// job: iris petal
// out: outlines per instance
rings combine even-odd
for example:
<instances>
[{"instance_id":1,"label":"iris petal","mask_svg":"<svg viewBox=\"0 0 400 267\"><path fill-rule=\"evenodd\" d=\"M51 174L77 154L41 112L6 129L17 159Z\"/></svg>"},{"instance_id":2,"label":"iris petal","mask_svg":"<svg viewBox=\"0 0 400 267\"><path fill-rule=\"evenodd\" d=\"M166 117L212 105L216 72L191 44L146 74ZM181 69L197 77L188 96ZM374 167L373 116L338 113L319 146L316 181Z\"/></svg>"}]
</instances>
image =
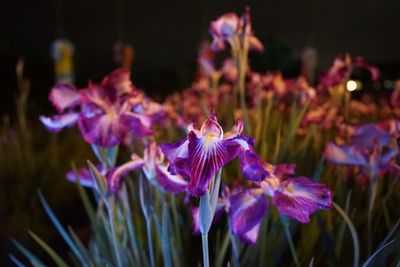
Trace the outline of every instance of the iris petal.
<instances>
[{"instance_id":1,"label":"iris petal","mask_svg":"<svg viewBox=\"0 0 400 267\"><path fill-rule=\"evenodd\" d=\"M229 218L231 227L234 234L239 235L246 234L259 224L266 213L268 208L268 203L264 195L256 189L246 190L239 193L230 197L230 203Z\"/></svg>"},{"instance_id":2,"label":"iris petal","mask_svg":"<svg viewBox=\"0 0 400 267\"><path fill-rule=\"evenodd\" d=\"M161 187L166 191L170 193L180 193L186 191L188 184L188 183L182 176L178 175L173 175L169 172L168 171L166 166L162 165L159 165L156 167L157 179Z\"/></svg>"},{"instance_id":3,"label":"iris petal","mask_svg":"<svg viewBox=\"0 0 400 267\"><path fill-rule=\"evenodd\" d=\"M49 99L54 106L56 107L59 112L61 112L68 108L71 108L79 104L80 104L80 94L77 89L73 85L67 84L56 84L51 90L49 97Z\"/></svg>"},{"instance_id":4,"label":"iris petal","mask_svg":"<svg viewBox=\"0 0 400 267\"><path fill-rule=\"evenodd\" d=\"M324 155L327 160L333 163L338 164L350 165L365 166L368 164L367 160L363 153L358 149L354 146L339 146L332 142L328 142L325 148Z\"/></svg>"},{"instance_id":5,"label":"iris petal","mask_svg":"<svg viewBox=\"0 0 400 267\"><path fill-rule=\"evenodd\" d=\"M111 168L108 172L106 176L109 185L112 192L118 192L121 184L122 178L130 172L140 168L143 167L144 163L143 159L137 158L133 158L133 160L126 163L118 167Z\"/></svg>"},{"instance_id":6,"label":"iris petal","mask_svg":"<svg viewBox=\"0 0 400 267\"><path fill-rule=\"evenodd\" d=\"M65 114L52 116L52 117L41 116L39 117L40 121L44 124L47 129L52 132L58 132L64 128L65 127L70 127L72 126L78 121L79 115L78 113L67 113Z\"/></svg>"},{"instance_id":7,"label":"iris petal","mask_svg":"<svg viewBox=\"0 0 400 267\"><path fill-rule=\"evenodd\" d=\"M297 220L302 223L309 223L310 219L310 214L320 209L328 209L332 207L332 193L330 189L323 184L314 182L307 178L303 177L291 178L282 182L272 199L274 204L282 215L288 216Z\"/></svg>"},{"instance_id":8,"label":"iris petal","mask_svg":"<svg viewBox=\"0 0 400 267\"><path fill-rule=\"evenodd\" d=\"M210 180L222 166L235 157L236 157L240 150L240 146L238 143L231 140L223 140L213 136L210 134L198 139L194 131L189 134L189 156L186 167L190 173L189 191L194 196L200 196L204 194Z\"/></svg>"}]
</instances>

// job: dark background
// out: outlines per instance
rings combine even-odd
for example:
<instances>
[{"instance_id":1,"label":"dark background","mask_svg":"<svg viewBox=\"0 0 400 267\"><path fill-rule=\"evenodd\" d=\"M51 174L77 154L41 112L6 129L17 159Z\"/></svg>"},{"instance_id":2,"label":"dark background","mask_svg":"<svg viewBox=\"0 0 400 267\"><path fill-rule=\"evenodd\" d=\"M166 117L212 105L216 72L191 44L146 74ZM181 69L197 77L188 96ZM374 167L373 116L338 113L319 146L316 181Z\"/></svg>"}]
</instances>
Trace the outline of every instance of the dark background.
<instances>
[{"instance_id":1,"label":"dark background","mask_svg":"<svg viewBox=\"0 0 400 267\"><path fill-rule=\"evenodd\" d=\"M222 0L189 1L181 0L134 1L124 0L113 1L97 0L60 0L54 1L0 0L0 115L9 114L11 118L15 117L15 100L17 93L15 65L20 56L25 57L26 77L31 81L31 91L28 106L28 115L33 128L32 138L35 142L32 152L35 161L31 169L18 162L11 166L8 174L2 177L0 194L9 191L9 195L19 191L15 198L23 198L20 205L10 205L17 200L0 195L1 208L9 208L6 227L1 226L7 237L2 240L0 231L0 262L7 257L7 250L1 248L9 239L9 234L30 248L36 248L27 236L26 229L32 229L53 245L57 244L56 251L65 251L65 247L44 213L37 200L37 188L41 188L63 222L76 226L87 225L82 211L75 187L64 180L61 175L69 169L71 160L76 160L82 167L90 154L90 149L75 132L63 132L61 138L48 134L36 118L40 114L51 114L55 112L48 101L48 92L54 83L53 64L50 54L50 45L56 38L63 37L73 42L76 50L75 57L76 82L79 88L85 86L88 79L98 81L116 67L113 58L113 45L118 40L130 42L135 48L135 58L132 68L132 75L134 83L151 95L161 98L171 92L190 86L195 72L198 48L201 41L209 38L208 29L210 21L226 12L233 11L241 14L246 6L250 6L254 32L266 45L266 53L251 58L264 69L281 69L289 73L298 71L300 53L306 47L311 46L317 49L320 69L330 66L336 55L348 52L355 56L359 55L382 69L384 79L395 79L400 77L400 0L333 1L315 0L246 1ZM17 124L15 120L10 124Z\"/></svg>"},{"instance_id":2,"label":"dark background","mask_svg":"<svg viewBox=\"0 0 400 267\"><path fill-rule=\"evenodd\" d=\"M337 54L348 52L355 56L360 54L368 61L392 72L399 76L398 69L400 58L400 1L395 0L379 1L374 0L354 1L343 0L327 1L316 0L290 1L216 1L158 0L147 1L61 0L22 1L1 0L0 5L0 113L12 112L12 104L15 93L15 64L18 57L23 56L26 61L26 75L32 82L31 100L48 109L47 94L54 81L52 60L49 53L50 44L57 37L65 37L72 41L76 47L75 62L77 85L83 87L88 79L98 80L114 68L112 46L118 39L132 43L135 50L135 57L132 74L134 82L151 94L158 93L164 95L172 90L178 90L190 85L196 61L198 47L201 40L209 38L208 31L209 22L225 12L232 11L241 13L246 5L251 7L253 26L256 35L266 43L266 52L283 51L295 60L306 46L317 48L320 68L328 66Z\"/></svg>"}]
</instances>

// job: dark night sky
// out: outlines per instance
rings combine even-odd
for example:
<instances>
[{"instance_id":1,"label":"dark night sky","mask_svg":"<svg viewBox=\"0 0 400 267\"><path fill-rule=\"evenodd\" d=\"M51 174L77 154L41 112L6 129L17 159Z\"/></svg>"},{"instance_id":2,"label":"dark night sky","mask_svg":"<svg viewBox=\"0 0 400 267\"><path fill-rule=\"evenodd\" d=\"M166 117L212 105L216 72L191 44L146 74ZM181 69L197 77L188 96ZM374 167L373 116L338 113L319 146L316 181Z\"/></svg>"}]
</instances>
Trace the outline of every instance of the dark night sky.
<instances>
[{"instance_id":1,"label":"dark night sky","mask_svg":"<svg viewBox=\"0 0 400 267\"><path fill-rule=\"evenodd\" d=\"M150 81L153 73L162 73L176 78L176 73L183 69L193 67L196 59L197 49L200 41L208 36L208 28L209 22L225 12L231 11L242 12L246 4L251 7L254 32L261 38L272 37L292 47L294 55L298 55L305 46L317 47L321 66L327 66L337 54L345 52L363 56L370 62L378 64L400 64L400 0L379 1L375 0L353 1L345 0L325 1L321 0L241 1L226 0L217 1L159 0L135 1L123 0L117 1L61 0L21 1L1 0L0 7L0 90L3 90L0 102L3 107L13 99L15 89L14 66L19 55L23 55L27 62L27 75L31 78L34 97L47 100L46 95L53 82L52 63L49 53L49 45L60 32L74 43L76 48L76 64L78 85L82 86L87 79L97 80L113 69L112 46L123 30L123 37L134 45L135 57L133 77L142 80L138 75L148 75ZM163 85L155 83L151 90L162 90ZM9 110L1 107L0 111ZM58 9L61 15L56 15ZM174 83L177 87L182 85Z\"/></svg>"}]
</instances>

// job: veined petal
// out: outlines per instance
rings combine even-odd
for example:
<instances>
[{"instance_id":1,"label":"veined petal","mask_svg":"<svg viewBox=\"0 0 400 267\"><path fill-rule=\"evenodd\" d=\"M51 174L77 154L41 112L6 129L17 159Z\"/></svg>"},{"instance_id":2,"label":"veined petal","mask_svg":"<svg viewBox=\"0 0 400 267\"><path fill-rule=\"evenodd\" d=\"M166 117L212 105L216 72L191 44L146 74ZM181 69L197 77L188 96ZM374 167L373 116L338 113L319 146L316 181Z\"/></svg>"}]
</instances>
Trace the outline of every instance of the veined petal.
<instances>
[{"instance_id":1,"label":"veined petal","mask_svg":"<svg viewBox=\"0 0 400 267\"><path fill-rule=\"evenodd\" d=\"M81 116L78 122L79 127L84 138L87 142L91 144L95 144L104 147L110 147L114 146L118 144L122 141L126 134L126 128L120 124L120 119L118 115L113 113L106 114L96 115L90 118Z\"/></svg>"},{"instance_id":2,"label":"veined petal","mask_svg":"<svg viewBox=\"0 0 400 267\"><path fill-rule=\"evenodd\" d=\"M238 157L243 175L248 179L254 181L261 181L265 179L266 177L270 176L270 173L264 169L257 154L252 150L245 150L238 154Z\"/></svg>"},{"instance_id":3,"label":"veined petal","mask_svg":"<svg viewBox=\"0 0 400 267\"><path fill-rule=\"evenodd\" d=\"M354 146L339 146L332 142L328 142L325 148L324 155L327 160L333 163L337 164L352 165L361 166L365 166L369 163L368 162L366 158L362 152Z\"/></svg>"},{"instance_id":4,"label":"veined petal","mask_svg":"<svg viewBox=\"0 0 400 267\"><path fill-rule=\"evenodd\" d=\"M272 198L274 204L282 215L288 216L297 220L302 223L309 223L310 219L309 216L316 211L321 209L323 210L332 208L332 193L330 189L323 184L314 182L305 177L300 177L298 178L291 178L282 182Z\"/></svg>"},{"instance_id":5,"label":"veined petal","mask_svg":"<svg viewBox=\"0 0 400 267\"><path fill-rule=\"evenodd\" d=\"M123 127L123 129L127 132L131 132L137 137L142 137L146 136L151 135L152 131L151 130L151 119L147 116L143 114L137 114L130 112L124 112L126 113L122 113L119 117L119 122Z\"/></svg>"},{"instance_id":6,"label":"veined petal","mask_svg":"<svg viewBox=\"0 0 400 267\"><path fill-rule=\"evenodd\" d=\"M188 138L186 138L182 140L175 143L169 144L161 144L161 147L162 151L168 160L170 164L169 168L168 169L171 173L172 174L176 174L179 172L176 166L177 161L188 158L189 153L188 150L189 141Z\"/></svg>"},{"instance_id":7,"label":"veined petal","mask_svg":"<svg viewBox=\"0 0 400 267\"><path fill-rule=\"evenodd\" d=\"M66 114L52 116L52 117L41 116L39 117L40 121L44 124L47 129L52 132L58 132L64 128L65 127L69 127L73 126L77 122L79 118L79 114L77 113L64 113Z\"/></svg>"},{"instance_id":8,"label":"veined petal","mask_svg":"<svg viewBox=\"0 0 400 267\"><path fill-rule=\"evenodd\" d=\"M263 166L258 156L255 152L253 148L254 143L254 139L251 138L245 135L241 135L229 140L236 142L240 145L240 152L238 155L238 157L243 175L248 179L254 181L262 181L271 174L263 167Z\"/></svg>"},{"instance_id":9,"label":"veined petal","mask_svg":"<svg viewBox=\"0 0 400 267\"><path fill-rule=\"evenodd\" d=\"M268 203L263 193L262 189L249 189L241 192L230 197L229 219L232 231L236 235L241 235L247 233L260 223L262 219L266 213L268 208Z\"/></svg>"},{"instance_id":10,"label":"veined petal","mask_svg":"<svg viewBox=\"0 0 400 267\"><path fill-rule=\"evenodd\" d=\"M178 175L173 175L170 173L165 165L159 165L156 167L157 179L161 187L166 191L170 193L180 193L186 191L188 184L188 183L181 175L177 174Z\"/></svg>"},{"instance_id":11,"label":"veined petal","mask_svg":"<svg viewBox=\"0 0 400 267\"><path fill-rule=\"evenodd\" d=\"M115 167L109 170L106 176L108 183L112 192L118 192L123 177L129 173L130 172L140 168L144 166L144 161L141 159L137 157L132 157L132 160L118 167Z\"/></svg>"},{"instance_id":12,"label":"veined petal","mask_svg":"<svg viewBox=\"0 0 400 267\"><path fill-rule=\"evenodd\" d=\"M237 142L230 140L226 140L220 139L209 134L199 139L193 131L189 135L189 155L188 160L186 163L186 167L190 173L189 191L194 196L200 196L204 194L210 180L220 168L232 159L237 156L240 150L240 146Z\"/></svg>"},{"instance_id":13,"label":"veined petal","mask_svg":"<svg viewBox=\"0 0 400 267\"><path fill-rule=\"evenodd\" d=\"M57 84L52 88L50 93L49 95L49 99L54 106L56 107L59 112L63 112L65 109L73 107L79 104L80 104L80 94L74 85L68 84Z\"/></svg>"}]
</instances>

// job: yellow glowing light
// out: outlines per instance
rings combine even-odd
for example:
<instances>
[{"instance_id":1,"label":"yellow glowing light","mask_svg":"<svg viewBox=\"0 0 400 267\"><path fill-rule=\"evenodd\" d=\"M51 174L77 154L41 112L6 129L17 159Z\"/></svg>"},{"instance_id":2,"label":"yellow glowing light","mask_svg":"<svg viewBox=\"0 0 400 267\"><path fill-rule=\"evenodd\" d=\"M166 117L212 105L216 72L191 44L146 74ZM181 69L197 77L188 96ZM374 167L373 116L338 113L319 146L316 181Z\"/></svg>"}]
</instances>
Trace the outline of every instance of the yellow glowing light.
<instances>
[{"instance_id":1,"label":"yellow glowing light","mask_svg":"<svg viewBox=\"0 0 400 267\"><path fill-rule=\"evenodd\" d=\"M350 81L347 81L346 85L346 89L349 91L354 91L358 89L358 85L356 81L352 80L348 80Z\"/></svg>"}]
</instances>

